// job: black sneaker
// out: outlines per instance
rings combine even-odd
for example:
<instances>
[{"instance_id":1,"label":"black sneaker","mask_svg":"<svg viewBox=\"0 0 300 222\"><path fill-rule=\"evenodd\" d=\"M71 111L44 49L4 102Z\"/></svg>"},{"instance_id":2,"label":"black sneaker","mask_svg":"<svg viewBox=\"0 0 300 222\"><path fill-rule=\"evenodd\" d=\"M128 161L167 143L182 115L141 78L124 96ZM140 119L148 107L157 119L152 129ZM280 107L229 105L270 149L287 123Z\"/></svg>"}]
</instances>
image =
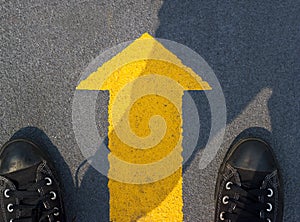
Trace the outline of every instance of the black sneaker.
<instances>
[{"instance_id":1,"label":"black sneaker","mask_svg":"<svg viewBox=\"0 0 300 222\"><path fill-rule=\"evenodd\" d=\"M270 146L265 142L256 138L250 138L242 140L231 147L226 156L219 171L216 187L215 196L216 202L215 221L222 222L281 222L283 213L283 200L282 185L277 164Z\"/></svg>"},{"instance_id":2,"label":"black sneaker","mask_svg":"<svg viewBox=\"0 0 300 222\"><path fill-rule=\"evenodd\" d=\"M50 159L38 146L31 142L23 139L17 139L7 143L0 149L0 205L1 209L0 218L0 222L55 222L64 222L64 212L60 188L59 185L58 180Z\"/></svg>"}]
</instances>

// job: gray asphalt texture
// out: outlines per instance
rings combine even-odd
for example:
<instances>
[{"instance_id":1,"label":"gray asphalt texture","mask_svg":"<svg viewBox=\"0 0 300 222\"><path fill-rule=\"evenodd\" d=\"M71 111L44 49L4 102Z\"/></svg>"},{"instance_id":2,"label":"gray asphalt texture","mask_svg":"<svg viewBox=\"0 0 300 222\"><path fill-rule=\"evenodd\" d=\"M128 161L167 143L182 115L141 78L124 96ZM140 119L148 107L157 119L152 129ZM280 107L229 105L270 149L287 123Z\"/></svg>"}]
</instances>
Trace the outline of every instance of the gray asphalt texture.
<instances>
[{"instance_id":1,"label":"gray asphalt texture","mask_svg":"<svg viewBox=\"0 0 300 222\"><path fill-rule=\"evenodd\" d=\"M255 136L261 137L271 144L280 164L284 183L284 221L293 222L300 221L300 179L299 174L300 164L299 105L300 92L300 1L236 1L168 0L164 1L150 0L146 1L122 0L117 1L51 0L0 0L1 34L0 99L0 146L12 137L29 137L38 141L47 148L54 160L64 185L66 209L68 222L76 216L77 221L109 221L109 194L107 188L107 178L101 175L87 164L76 143L72 127L72 100L74 91L81 74L88 64L104 50L123 42L135 39L145 32L157 37L172 40L188 46L202 56L215 72L223 89L227 107L227 126L224 141L215 159L203 170L198 169L199 159L204 141L199 142L199 148L184 168L184 221L213 221L214 213L214 187L218 169L227 150L236 137ZM107 108L107 93L99 94L102 108ZM200 104L202 99L195 93L195 100ZM105 134L106 130L104 126L100 131ZM104 118L99 121L106 122Z\"/></svg>"}]
</instances>

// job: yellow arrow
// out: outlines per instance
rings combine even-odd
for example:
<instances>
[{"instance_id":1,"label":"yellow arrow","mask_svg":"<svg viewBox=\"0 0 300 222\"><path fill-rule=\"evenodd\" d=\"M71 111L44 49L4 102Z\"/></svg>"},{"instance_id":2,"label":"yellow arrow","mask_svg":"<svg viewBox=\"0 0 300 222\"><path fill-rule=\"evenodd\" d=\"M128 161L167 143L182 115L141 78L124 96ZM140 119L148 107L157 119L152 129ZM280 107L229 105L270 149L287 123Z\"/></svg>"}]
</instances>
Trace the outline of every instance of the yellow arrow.
<instances>
[{"instance_id":1,"label":"yellow arrow","mask_svg":"<svg viewBox=\"0 0 300 222\"><path fill-rule=\"evenodd\" d=\"M182 107L182 98L184 90L210 90L211 88L208 83L204 81L191 69L182 64L181 60L165 48L162 44L146 33L101 67L78 85L77 90L109 90L110 96L108 111L109 128L108 133L110 154L108 158L110 163L109 178L114 178L109 180L110 200L110 221L183 221L182 208L183 204L182 195Z\"/></svg>"}]
</instances>

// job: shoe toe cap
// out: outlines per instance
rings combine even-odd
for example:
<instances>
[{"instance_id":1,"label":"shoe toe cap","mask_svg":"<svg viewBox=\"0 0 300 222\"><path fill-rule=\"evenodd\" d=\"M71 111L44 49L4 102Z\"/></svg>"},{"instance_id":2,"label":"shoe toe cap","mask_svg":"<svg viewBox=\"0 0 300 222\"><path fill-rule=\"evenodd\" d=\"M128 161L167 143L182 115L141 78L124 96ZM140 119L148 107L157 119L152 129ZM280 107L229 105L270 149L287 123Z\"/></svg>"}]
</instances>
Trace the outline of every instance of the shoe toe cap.
<instances>
[{"instance_id":1,"label":"shoe toe cap","mask_svg":"<svg viewBox=\"0 0 300 222\"><path fill-rule=\"evenodd\" d=\"M23 169L27 168L36 164L42 161L43 159L41 155L35 145L29 142L19 140L21 141L13 141L5 145L4 146L0 154L0 173L2 174L14 172Z\"/></svg>"},{"instance_id":2,"label":"shoe toe cap","mask_svg":"<svg viewBox=\"0 0 300 222\"><path fill-rule=\"evenodd\" d=\"M276 169L275 160L270 148L268 144L265 143L265 142L258 139L249 139L247 140L242 142L236 145L236 147L233 152L228 161L232 166L237 168L254 171L268 172L272 172Z\"/></svg>"}]
</instances>

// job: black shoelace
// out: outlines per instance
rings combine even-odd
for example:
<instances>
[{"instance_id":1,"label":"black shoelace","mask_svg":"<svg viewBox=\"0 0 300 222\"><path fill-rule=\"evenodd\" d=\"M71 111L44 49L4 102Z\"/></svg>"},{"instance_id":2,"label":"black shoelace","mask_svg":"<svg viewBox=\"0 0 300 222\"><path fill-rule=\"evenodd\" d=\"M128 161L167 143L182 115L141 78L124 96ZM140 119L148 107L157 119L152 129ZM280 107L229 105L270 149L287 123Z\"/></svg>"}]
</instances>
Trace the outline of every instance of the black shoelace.
<instances>
[{"instance_id":1,"label":"black shoelace","mask_svg":"<svg viewBox=\"0 0 300 222\"><path fill-rule=\"evenodd\" d=\"M41 222L48 217L53 219L53 215L58 213L58 208L46 209L43 203L45 201L51 200L51 195L47 194L41 197L38 190L46 186L47 182L46 180L42 180L37 182L32 182L25 185L19 190L7 190L5 194L10 198L16 198L21 201L19 204L11 203L7 204L7 211L12 212L16 210L20 210L21 214L20 218L10 218L11 221L16 222Z\"/></svg>"},{"instance_id":2,"label":"black shoelace","mask_svg":"<svg viewBox=\"0 0 300 222\"><path fill-rule=\"evenodd\" d=\"M233 222L271 222L270 218L264 218L263 212L272 210L272 205L269 203L265 203L261 202L261 197L267 197L269 194L269 190L265 189L247 189L235 184L231 184L230 189L233 193L238 194L239 198L237 199L227 196L223 197L223 204L232 204L234 208L231 208L232 212L222 212L220 216L223 220L229 220Z\"/></svg>"}]
</instances>

